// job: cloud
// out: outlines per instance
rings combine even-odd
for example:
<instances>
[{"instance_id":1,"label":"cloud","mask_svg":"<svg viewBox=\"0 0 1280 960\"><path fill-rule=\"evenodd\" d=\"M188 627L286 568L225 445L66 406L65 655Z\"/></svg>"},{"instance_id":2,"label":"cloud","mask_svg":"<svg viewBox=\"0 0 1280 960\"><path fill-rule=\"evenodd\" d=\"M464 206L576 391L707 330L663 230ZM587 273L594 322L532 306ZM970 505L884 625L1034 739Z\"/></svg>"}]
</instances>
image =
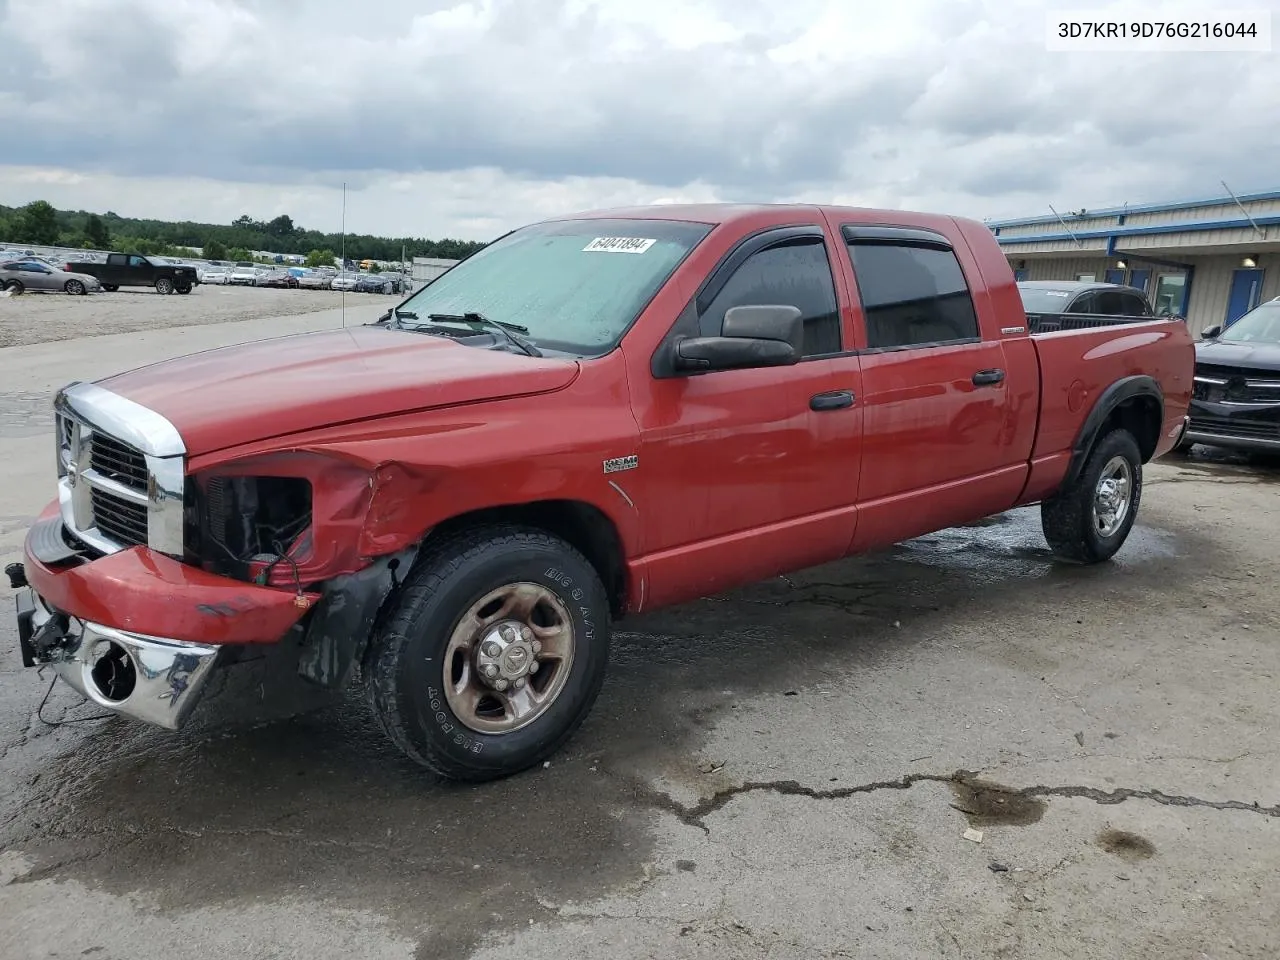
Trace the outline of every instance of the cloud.
<instances>
[{"instance_id":1,"label":"cloud","mask_svg":"<svg viewBox=\"0 0 1280 960\"><path fill-rule=\"evenodd\" d=\"M1048 202L1090 206L1214 192L1223 177L1239 190L1275 186L1272 118L1280 113L1273 54L1047 53L1042 4L993 0L903 0L875 7L836 0L646 0L383 0L367 13L339 0L47 0L35 8L11 0L0 8L6 54L0 65L0 129L23 131L0 149L0 201L17 203L37 195L32 169L87 175L81 183L58 182L62 197L103 196L120 213L154 214L177 205L188 220L288 212L297 222L316 227L345 180L374 231L433 235L510 227L554 201L568 209L680 196L752 200L821 199L913 205L976 216L1041 212Z\"/></svg>"}]
</instances>

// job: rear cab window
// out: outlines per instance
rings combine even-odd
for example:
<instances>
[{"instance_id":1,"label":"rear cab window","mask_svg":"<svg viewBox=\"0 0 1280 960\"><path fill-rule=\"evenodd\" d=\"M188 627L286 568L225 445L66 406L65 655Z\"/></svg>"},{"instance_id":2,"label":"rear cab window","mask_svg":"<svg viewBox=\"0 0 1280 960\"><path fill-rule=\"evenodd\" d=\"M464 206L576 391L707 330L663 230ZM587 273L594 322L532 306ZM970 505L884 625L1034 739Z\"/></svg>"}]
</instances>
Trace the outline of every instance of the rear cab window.
<instances>
[{"instance_id":1,"label":"rear cab window","mask_svg":"<svg viewBox=\"0 0 1280 960\"><path fill-rule=\"evenodd\" d=\"M868 350L898 350L981 341L978 318L964 271L948 239L931 231L866 228L846 225L843 232L863 310Z\"/></svg>"}]
</instances>

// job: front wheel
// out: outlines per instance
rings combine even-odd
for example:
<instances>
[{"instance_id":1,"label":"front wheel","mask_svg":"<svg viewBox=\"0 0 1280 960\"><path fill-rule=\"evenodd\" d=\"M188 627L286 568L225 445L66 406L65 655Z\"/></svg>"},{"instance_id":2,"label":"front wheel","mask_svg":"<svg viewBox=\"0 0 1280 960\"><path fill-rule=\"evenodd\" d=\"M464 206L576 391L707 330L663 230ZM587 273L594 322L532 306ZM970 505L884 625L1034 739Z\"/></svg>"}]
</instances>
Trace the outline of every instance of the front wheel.
<instances>
[{"instance_id":1,"label":"front wheel","mask_svg":"<svg viewBox=\"0 0 1280 960\"><path fill-rule=\"evenodd\" d=\"M1142 462L1140 450L1134 436L1125 429L1114 429L1096 443L1077 479L1041 506L1043 532L1054 554L1063 559L1081 563L1097 563L1111 558L1120 549L1132 529L1140 504L1142 488Z\"/></svg>"},{"instance_id":2,"label":"front wheel","mask_svg":"<svg viewBox=\"0 0 1280 960\"><path fill-rule=\"evenodd\" d=\"M23 294L25 290L24 284L18 280L13 280L8 283L7 289L12 296L18 296Z\"/></svg>"},{"instance_id":3,"label":"front wheel","mask_svg":"<svg viewBox=\"0 0 1280 960\"><path fill-rule=\"evenodd\" d=\"M168 278L161 278L156 281L155 286L157 293L164 295L172 294L174 291L174 284L172 280Z\"/></svg>"},{"instance_id":4,"label":"front wheel","mask_svg":"<svg viewBox=\"0 0 1280 960\"><path fill-rule=\"evenodd\" d=\"M608 596L594 568L578 551L561 539L534 528L492 525L455 534L421 556L366 657L366 688L374 712L392 741L411 758L442 777L473 782L501 778L533 766L555 752L581 724L598 695L605 674L611 628Z\"/></svg>"},{"instance_id":5,"label":"front wheel","mask_svg":"<svg viewBox=\"0 0 1280 960\"><path fill-rule=\"evenodd\" d=\"M67 294L75 296L82 296L86 294L86 289L83 283L77 280L68 280L64 286L64 289Z\"/></svg>"},{"instance_id":6,"label":"front wheel","mask_svg":"<svg viewBox=\"0 0 1280 960\"><path fill-rule=\"evenodd\" d=\"M190 294L192 290L192 286L188 284L182 284L176 287L176 290L179 295L185 295Z\"/></svg>"},{"instance_id":7,"label":"front wheel","mask_svg":"<svg viewBox=\"0 0 1280 960\"><path fill-rule=\"evenodd\" d=\"M112 284L105 284L105 283L101 285L103 290L107 292L115 292L119 289L118 285Z\"/></svg>"}]
</instances>

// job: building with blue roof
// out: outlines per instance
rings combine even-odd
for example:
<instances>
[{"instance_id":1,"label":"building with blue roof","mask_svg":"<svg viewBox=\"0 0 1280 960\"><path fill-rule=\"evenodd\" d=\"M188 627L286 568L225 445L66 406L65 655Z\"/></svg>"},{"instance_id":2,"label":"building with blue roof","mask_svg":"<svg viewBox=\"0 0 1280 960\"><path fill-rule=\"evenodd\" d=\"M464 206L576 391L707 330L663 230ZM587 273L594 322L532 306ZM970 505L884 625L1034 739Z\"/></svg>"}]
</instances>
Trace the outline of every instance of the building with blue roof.
<instances>
[{"instance_id":1,"label":"building with blue roof","mask_svg":"<svg viewBox=\"0 0 1280 960\"><path fill-rule=\"evenodd\" d=\"M1186 201L1067 211L1040 216L987 222L1020 280L1092 280L1130 284L1145 290L1158 313L1183 315L1194 333L1214 325L1233 322L1262 301L1280 297L1280 191Z\"/></svg>"}]
</instances>

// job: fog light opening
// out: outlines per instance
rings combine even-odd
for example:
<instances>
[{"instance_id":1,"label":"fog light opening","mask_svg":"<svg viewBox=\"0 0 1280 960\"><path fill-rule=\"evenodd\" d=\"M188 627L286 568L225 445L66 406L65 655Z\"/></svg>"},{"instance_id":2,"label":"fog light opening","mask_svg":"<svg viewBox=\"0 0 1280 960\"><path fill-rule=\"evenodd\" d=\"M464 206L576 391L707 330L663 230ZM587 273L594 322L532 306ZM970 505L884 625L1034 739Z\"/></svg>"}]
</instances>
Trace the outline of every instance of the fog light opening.
<instances>
[{"instance_id":1,"label":"fog light opening","mask_svg":"<svg viewBox=\"0 0 1280 960\"><path fill-rule=\"evenodd\" d=\"M137 676L135 665L125 649L119 644L112 641L103 641L94 649L90 679L96 691L104 700L115 703L123 702L130 696L136 686Z\"/></svg>"}]
</instances>

